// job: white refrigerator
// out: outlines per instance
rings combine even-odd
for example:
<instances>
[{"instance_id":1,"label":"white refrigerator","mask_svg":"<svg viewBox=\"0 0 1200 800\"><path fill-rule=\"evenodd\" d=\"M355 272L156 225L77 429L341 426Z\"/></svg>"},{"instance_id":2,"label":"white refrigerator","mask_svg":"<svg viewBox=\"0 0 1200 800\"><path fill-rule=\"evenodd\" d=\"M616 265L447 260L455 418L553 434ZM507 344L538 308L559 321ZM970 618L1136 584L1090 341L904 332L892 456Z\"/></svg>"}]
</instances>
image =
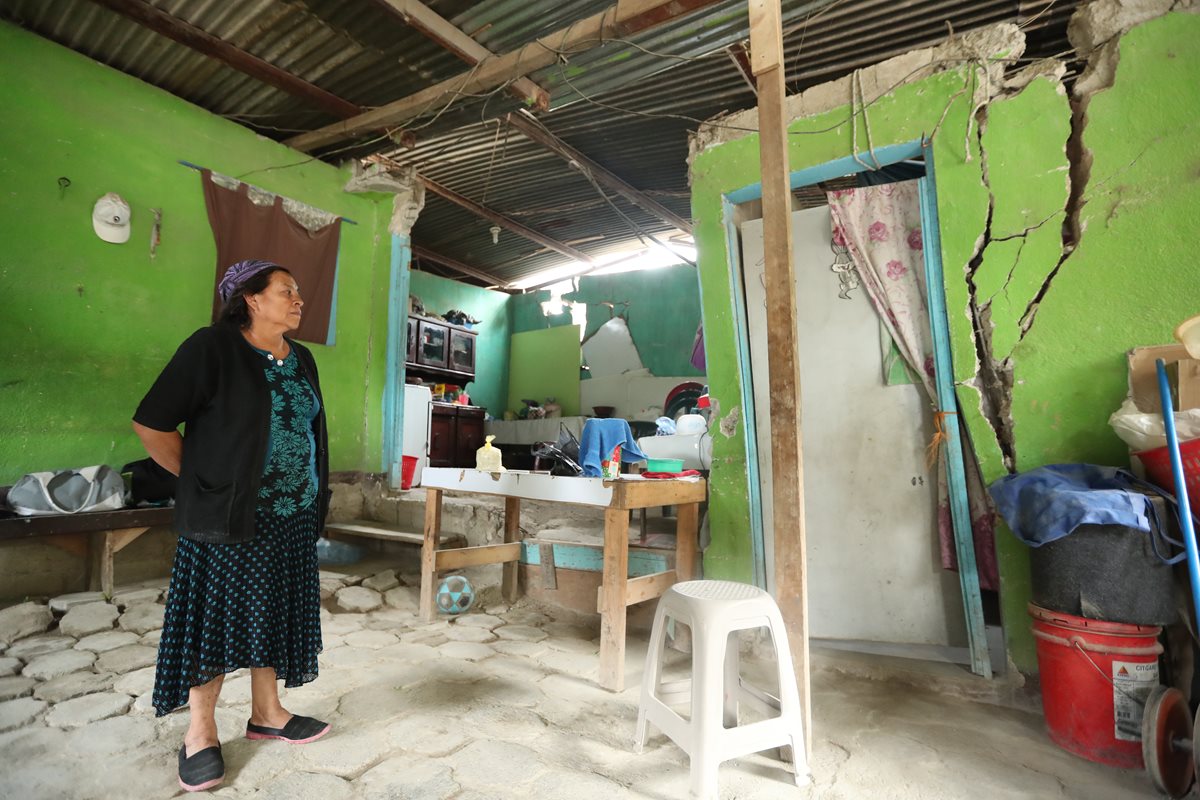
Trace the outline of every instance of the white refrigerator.
<instances>
[{"instance_id":1,"label":"white refrigerator","mask_svg":"<svg viewBox=\"0 0 1200 800\"><path fill-rule=\"evenodd\" d=\"M429 387L406 384L404 388L404 400L402 446L402 455L416 457L417 461L411 486L415 487L421 485L422 473L428 462L431 433L431 421L432 393Z\"/></svg>"}]
</instances>

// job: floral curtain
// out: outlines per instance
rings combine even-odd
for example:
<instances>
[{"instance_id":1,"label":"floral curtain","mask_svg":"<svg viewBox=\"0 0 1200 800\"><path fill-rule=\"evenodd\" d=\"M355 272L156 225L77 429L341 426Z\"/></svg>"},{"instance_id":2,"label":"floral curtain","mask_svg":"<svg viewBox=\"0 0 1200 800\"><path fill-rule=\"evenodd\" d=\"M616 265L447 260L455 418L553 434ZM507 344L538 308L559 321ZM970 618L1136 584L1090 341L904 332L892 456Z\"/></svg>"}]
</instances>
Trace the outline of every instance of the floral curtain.
<instances>
[{"instance_id":1,"label":"floral curtain","mask_svg":"<svg viewBox=\"0 0 1200 800\"><path fill-rule=\"evenodd\" d=\"M833 223L833 245L847 248L862 285L897 348L922 383L929 399L937 412L932 339L927 308L921 220L917 180L838 190L828 194ZM940 414L935 417L939 428L944 424L960 425L977 563L982 588L998 590L998 574L994 546L994 513L987 495L968 439L958 419L946 423ZM944 448L937 448L939 538L942 564L947 569L957 569L949 501Z\"/></svg>"}]
</instances>

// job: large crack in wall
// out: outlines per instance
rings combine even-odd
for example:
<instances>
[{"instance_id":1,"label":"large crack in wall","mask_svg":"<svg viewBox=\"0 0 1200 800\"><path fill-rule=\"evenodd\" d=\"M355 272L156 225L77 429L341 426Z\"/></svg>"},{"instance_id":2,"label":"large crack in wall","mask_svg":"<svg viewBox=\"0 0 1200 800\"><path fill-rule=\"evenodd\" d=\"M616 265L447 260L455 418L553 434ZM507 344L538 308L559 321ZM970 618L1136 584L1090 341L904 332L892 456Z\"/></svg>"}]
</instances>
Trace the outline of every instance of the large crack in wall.
<instances>
[{"instance_id":1,"label":"large crack in wall","mask_svg":"<svg viewBox=\"0 0 1200 800\"><path fill-rule=\"evenodd\" d=\"M993 304L1002 295L1006 302L1012 301L1009 290L1019 269L1024 266L1022 259L1029 237L1068 209L1071 193L1067 193L1063 207L1014 232L998 233L994 230L998 199L992 184L987 134L992 103L1019 96L1035 78L1046 78L1061 88L1062 64L1048 70L1043 63L1033 67L1034 75L1018 75L1006 88L988 96L976 108L973 118L981 184L987 191L988 205L983 230L964 273L976 358L976 374L964 383L979 392L981 414L991 428L1006 469L1010 472L1016 471L1016 440L1012 410L1015 347L1027 334L1037 307L1072 247L1067 231L1071 226L1063 223L1063 242L1057 262L1048 272L1022 314L1015 343L1008 348L998 347L995 336L996 324L993 318ZM1012 255L1002 284L990 294L981 290L979 279L986 263L990 272L1001 268L993 262L1007 260L994 246L1011 242L1016 242L1016 253Z\"/></svg>"},{"instance_id":2,"label":"large crack in wall","mask_svg":"<svg viewBox=\"0 0 1200 800\"><path fill-rule=\"evenodd\" d=\"M1091 98L1114 85L1121 37L1138 24L1174 11L1195 8L1195 0L1098 0L1082 7L1072 20L1068 34L1079 55L1088 59L1087 67L1076 82L1070 99L1070 132L1064 144L1068 189L1063 206L1018 232L1001 235L994 231L998 200L992 184L986 134L993 105L1020 95L1035 79L1046 78L1061 88L1066 65L1053 59L1036 64L1011 79L993 95L990 89L972 116L979 155L980 180L988 195L988 208L983 230L964 272L977 366L975 375L962 383L978 391L981 411L992 431L1007 471L1017 471L1017 441L1012 412L1016 349L1034 329L1039 311L1061 270L1065 267L1086 233L1081 214L1087 202L1093 158L1085 138ZM1016 321L1015 339L1006 348L997 345L994 303L1002 292L1007 302L1009 287L1019 269L1030 266L1030 259L1022 260L1029 237L1061 215L1061 241L1056 260L1037 257L1034 264L1043 274ZM997 245L1016 241L1017 247L1001 287L990 295L980 290L982 270L997 270Z\"/></svg>"}]
</instances>

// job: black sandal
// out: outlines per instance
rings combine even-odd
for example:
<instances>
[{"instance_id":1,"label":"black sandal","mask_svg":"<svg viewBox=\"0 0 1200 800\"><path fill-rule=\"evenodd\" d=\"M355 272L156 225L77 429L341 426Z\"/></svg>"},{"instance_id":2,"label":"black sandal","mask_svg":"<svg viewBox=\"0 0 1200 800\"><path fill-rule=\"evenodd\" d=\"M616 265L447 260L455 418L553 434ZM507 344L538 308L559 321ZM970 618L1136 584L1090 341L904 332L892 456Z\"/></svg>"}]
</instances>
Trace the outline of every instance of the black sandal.
<instances>
[{"instance_id":1,"label":"black sandal","mask_svg":"<svg viewBox=\"0 0 1200 800\"><path fill-rule=\"evenodd\" d=\"M317 740L326 734L331 728L331 724L312 718L298 715L294 715L283 728L273 728L256 725L248 721L246 733L246 738L254 740L267 739L276 739L286 741L293 744L304 744Z\"/></svg>"},{"instance_id":2,"label":"black sandal","mask_svg":"<svg viewBox=\"0 0 1200 800\"><path fill-rule=\"evenodd\" d=\"M216 745L202 750L189 757L186 754L186 746L181 746L178 757L179 782L184 791L195 792L210 789L218 785L223 781L225 770L220 746Z\"/></svg>"}]
</instances>

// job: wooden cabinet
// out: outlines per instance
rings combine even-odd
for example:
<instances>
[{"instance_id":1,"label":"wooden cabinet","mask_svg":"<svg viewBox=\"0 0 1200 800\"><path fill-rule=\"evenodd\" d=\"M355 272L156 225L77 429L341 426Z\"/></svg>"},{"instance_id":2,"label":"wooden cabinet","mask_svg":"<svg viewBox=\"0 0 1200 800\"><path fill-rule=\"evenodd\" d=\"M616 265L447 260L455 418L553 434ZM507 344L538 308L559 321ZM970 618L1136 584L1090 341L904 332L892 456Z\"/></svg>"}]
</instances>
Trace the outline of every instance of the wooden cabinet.
<instances>
[{"instance_id":1,"label":"wooden cabinet","mask_svg":"<svg viewBox=\"0 0 1200 800\"><path fill-rule=\"evenodd\" d=\"M407 323L406 352L405 363L415 363L417 359L418 345L418 320L412 317L408 317Z\"/></svg>"},{"instance_id":2,"label":"wooden cabinet","mask_svg":"<svg viewBox=\"0 0 1200 800\"><path fill-rule=\"evenodd\" d=\"M475 334L470 332L456 329L449 329L450 338L449 369L457 372L475 374Z\"/></svg>"},{"instance_id":3,"label":"wooden cabinet","mask_svg":"<svg viewBox=\"0 0 1200 800\"><path fill-rule=\"evenodd\" d=\"M406 370L410 373L434 383L445 383L464 386L475 378L476 332L444 321L431 319L411 314L407 319Z\"/></svg>"},{"instance_id":4,"label":"wooden cabinet","mask_svg":"<svg viewBox=\"0 0 1200 800\"><path fill-rule=\"evenodd\" d=\"M417 363L424 366L446 369L448 366L449 342L448 328L420 319L418 326L418 342Z\"/></svg>"},{"instance_id":5,"label":"wooden cabinet","mask_svg":"<svg viewBox=\"0 0 1200 800\"><path fill-rule=\"evenodd\" d=\"M484 444L484 408L436 402L432 406L430 453L430 465L436 467L474 467L476 450Z\"/></svg>"},{"instance_id":6,"label":"wooden cabinet","mask_svg":"<svg viewBox=\"0 0 1200 800\"><path fill-rule=\"evenodd\" d=\"M455 448L456 415L453 406L440 403L432 403L429 462L432 467L446 467L455 466L456 453Z\"/></svg>"},{"instance_id":7,"label":"wooden cabinet","mask_svg":"<svg viewBox=\"0 0 1200 800\"><path fill-rule=\"evenodd\" d=\"M484 408L460 407L456 420L457 424L456 437L456 462L453 466L468 467L474 467L476 462L476 452L484 443Z\"/></svg>"}]
</instances>

